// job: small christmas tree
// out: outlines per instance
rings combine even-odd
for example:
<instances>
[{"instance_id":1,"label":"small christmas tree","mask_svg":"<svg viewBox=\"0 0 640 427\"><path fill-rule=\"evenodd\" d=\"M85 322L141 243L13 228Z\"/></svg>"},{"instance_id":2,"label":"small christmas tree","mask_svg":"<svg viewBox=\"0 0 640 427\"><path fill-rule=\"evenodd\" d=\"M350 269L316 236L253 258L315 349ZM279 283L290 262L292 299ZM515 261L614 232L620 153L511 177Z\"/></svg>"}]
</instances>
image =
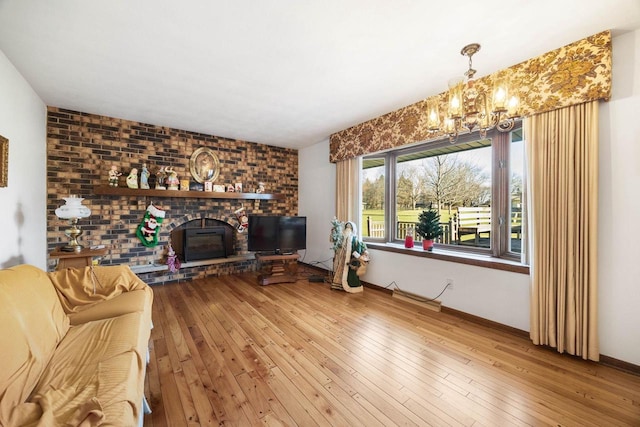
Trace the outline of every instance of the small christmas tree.
<instances>
[{"instance_id":1,"label":"small christmas tree","mask_svg":"<svg viewBox=\"0 0 640 427\"><path fill-rule=\"evenodd\" d=\"M442 227L440 225L440 216L438 211L432 208L422 211L419 215L417 224L415 229L417 234L421 236L425 240L433 240L442 235L443 231Z\"/></svg>"}]
</instances>

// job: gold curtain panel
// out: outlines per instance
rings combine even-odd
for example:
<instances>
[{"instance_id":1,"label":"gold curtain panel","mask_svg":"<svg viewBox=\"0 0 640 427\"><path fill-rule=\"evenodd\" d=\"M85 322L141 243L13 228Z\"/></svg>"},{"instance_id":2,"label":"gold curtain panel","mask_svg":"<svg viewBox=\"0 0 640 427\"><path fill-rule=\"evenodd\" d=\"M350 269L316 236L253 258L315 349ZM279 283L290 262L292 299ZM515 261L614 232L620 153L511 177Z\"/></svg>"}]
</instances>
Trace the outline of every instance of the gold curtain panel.
<instances>
[{"instance_id":1,"label":"gold curtain panel","mask_svg":"<svg viewBox=\"0 0 640 427\"><path fill-rule=\"evenodd\" d=\"M512 76L512 86L518 88L518 95L520 99L520 114L524 117L564 107L601 99L608 100L611 92L611 33L607 30L513 66L507 70ZM438 137L429 134L427 130L427 103L429 98L331 135L330 140L330 162L335 162ZM482 90L488 91L492 87L493 79L499 72L476 80L476 85ZM446 111L447 91L434 96L440 104L442 111Z\"/></svg>"}]
</instances>

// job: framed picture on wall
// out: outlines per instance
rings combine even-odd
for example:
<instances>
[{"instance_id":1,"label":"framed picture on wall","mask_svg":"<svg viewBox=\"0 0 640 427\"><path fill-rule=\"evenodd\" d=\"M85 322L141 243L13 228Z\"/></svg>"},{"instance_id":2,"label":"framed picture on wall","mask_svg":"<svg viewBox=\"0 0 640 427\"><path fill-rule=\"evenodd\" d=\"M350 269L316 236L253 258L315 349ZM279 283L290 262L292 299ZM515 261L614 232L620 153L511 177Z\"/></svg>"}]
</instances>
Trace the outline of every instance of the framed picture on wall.
<instances>
[{"instance_id":1,"label":"framed picture on wall","mask_svg":"<svg viewBox=\"0 0 640 427\"><path fill-rule=\"evenodd\" d=\"M8 155L9 147L8 145L9 141L6 137L0 136L0 187L8 187Z\"/></svg>"},{"instance_id":2,"label":"framed picture on wall","mask_svg":"<svg viewBox=\"0 0 640 427\"><path fill-rule=\"evenodd\" d=\"M219 159L211 149L204 147L200 147L193 152L189 163L191 175L198 183L211 182L215 181L219 174Z\"/></svg>"}]
</instances>

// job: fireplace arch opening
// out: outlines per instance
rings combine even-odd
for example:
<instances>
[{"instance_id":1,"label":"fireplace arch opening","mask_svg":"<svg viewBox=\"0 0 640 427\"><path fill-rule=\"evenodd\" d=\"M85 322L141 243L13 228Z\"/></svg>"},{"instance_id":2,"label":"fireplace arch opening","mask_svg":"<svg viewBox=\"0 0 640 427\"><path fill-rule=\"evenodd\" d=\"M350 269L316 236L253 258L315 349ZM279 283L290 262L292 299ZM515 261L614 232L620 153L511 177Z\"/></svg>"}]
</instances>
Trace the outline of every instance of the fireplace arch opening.
<instances>
[{"instance_id":1,"label":"fireplace arch opening","mask_svg":"<svg viewBox=\"0 0 640 427\"><path fill-rule=\"evenodd\" d=\"M226 222L210 218L199 218L184 223L178 226L171 231L170 236L173 248L180 259L184 262L221 258L232 256L236 254L235 245L235 228Z\"/></svg>"}]
</instances>

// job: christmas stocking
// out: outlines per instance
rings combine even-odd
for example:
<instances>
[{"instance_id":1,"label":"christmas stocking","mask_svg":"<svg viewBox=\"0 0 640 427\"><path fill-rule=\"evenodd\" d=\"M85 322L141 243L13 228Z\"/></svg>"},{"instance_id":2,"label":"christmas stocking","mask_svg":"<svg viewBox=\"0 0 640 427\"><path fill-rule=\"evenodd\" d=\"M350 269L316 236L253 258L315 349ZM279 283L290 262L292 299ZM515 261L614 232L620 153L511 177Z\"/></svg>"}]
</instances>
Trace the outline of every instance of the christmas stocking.
<instances>
[{"instance_id":1,"label":"christmas stocking","mask_svg":"<svg viewBox=\"0 0 640 427\"><path fill-rule=\"evenodd\" d=\"M242 207L233 212L235 214L239 224L237 228L238 233L243 233L248 227L248 218L244 207Z\"/></svg>"},{"instance_id":2,"label":"christmas stocking","mask_svg":"<svg viewBox=\"0 0 640 427\"><path fill-rule=\"evenodd\" d=\"M155 247L158 243L158 237L160 226L164 219L166 212L150 204L147 208L141 224L137 228L136 234L144 246L149 247Z\"/></svg>"}]
</instances>

